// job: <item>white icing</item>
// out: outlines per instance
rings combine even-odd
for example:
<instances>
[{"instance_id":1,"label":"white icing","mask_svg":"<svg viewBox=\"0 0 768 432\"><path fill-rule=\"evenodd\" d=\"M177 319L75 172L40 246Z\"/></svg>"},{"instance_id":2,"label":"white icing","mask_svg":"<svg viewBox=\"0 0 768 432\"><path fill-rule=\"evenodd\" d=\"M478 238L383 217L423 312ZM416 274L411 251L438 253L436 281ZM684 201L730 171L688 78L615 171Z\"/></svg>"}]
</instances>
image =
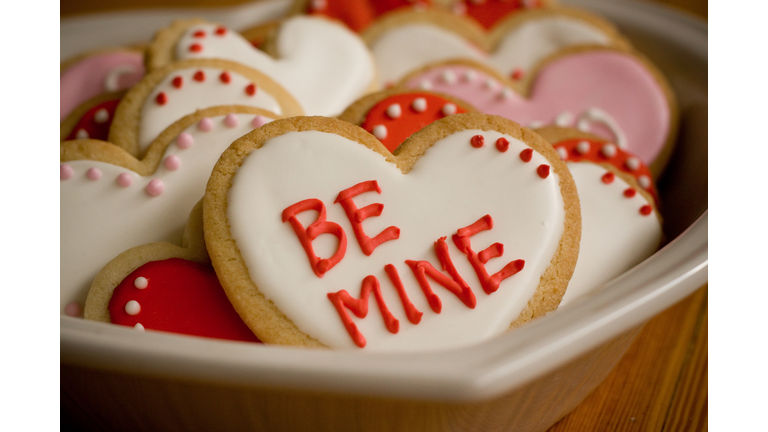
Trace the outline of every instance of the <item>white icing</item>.
<instances>
[{"instance_id":1,"label":"white icing","mask_svg":"<svg viewBox=\"0 0 768 432\"><path fill-rule=\"evenodd\" d=\"M125 308L125 312L129 315L134 316L141 312L141 307L139 303L135 300L131 300L126 303Z\"/></svg>"},{"instance_id":2,"label":"white icing","mask_svg":"<svg viewBox=\"0 0 768 432\"><path fill-rule=\"evenodd\" d=\"M143 72L138 70L134 65L126 64L113 68L107 75L104 80L104 88L106 92L115 92L124 88L120 82L121 77L125 75L132 75Z\"/></svg>"},{"instance_id":3,"label":"white icing","mask_svg":"<svg viewBox=\"0 0 768 432\"><path fill-rule=\"evenodd\" d=\"M307 115L320 115L331 116L339 114L350 104L364 94L374 80L374 69L373 61L364 43L351 31L326 19L303 16L296 16L281 23L277 40L278 60L274 59L265 53L255 48L245 39L234 31L228 31L222 36L214 34L216 26L211 24L192 26L179 41L176 48L177 59L202 58L220 58L242 63L260 71L280 84L297 99ZM187 48L193 44L202 45L200 52L192 52ZM196 38L192 35L200 29L206 32L205 38Z\"/></svg>"},{"instance_id":4,"label":"white icing","mask_svg":"<svg viewBox=\"0 0 768 432\"><path fill-rule=\"evenodd\" d=\"M230 83L224 83L219 78L224 69L203 67L205 68L191 68L174 71L163 79L150 94L143 104L140 114L141 118L139 136L140 150L145 150L160 133L173 123L186 115L193 113L197 110L220 105L243 105L261 108L277 114L283 114L279 103L274 96L267 93L257 85L256 95L250 96L244 90L252 81L237 73L229 71ZM164 105L159 105L156 101L156 96L161 92L165 93L167 100ZM179 76L183 78L182 88L177 88L172 85L173 79ZM201 82L194 80L195 73L201 70L205 73L205 80Z\"/></svg>"},{"instance_id":5,"label":"white icing","mask_svg":"<svg viewBox=\"0 0 768 432\"><path fill-rule=\"evenodd\" d=\"M607 171L604 167L588 162L569 162L568 165L577 187L581 206L582 232L579 256L573 276L561 304L563 306L584 295L633 267L655 252L660 242L662 233L659 221L655 214L644 216L638 210L649 202L639 193L629 199L622 193L631 186L617 175L609 185L601 181L602 177Z\"/></svg>"},{"instance_id":6,"label":"white icing","mask_svg":"<svg viewBox=\"0 0 768 432\"><path fill-rule=\"evenodd\" d=\"M183 164L181 169L170 171L161 164L156 173L145 178L127 169L106 163L84 160L63 162L74 170L73 177L60 181L60 261L61 307L73 299L84 300L95 275L108 261L129 248L151 242L166 241L181 244L182 234L192 208L203 195L210 172L221 154L233 141L251 130L250 121L255 117L251 114L239 114L241 127L229 128L223 125L223 117L213 117L214 131L202 133L195 124L185 130L194 138L194 146L182 151L174 142L167 149L165 155L177 154ZM152 179L162 179L166 191L159 197L150 197L144 189ZM88 180L85 173L95 166L104 174L99 181ZM130 176L133 180L130 186L121 188L116 179L122 174Z\"/></svg>"},{"instance_id":7,"label":"white icing","mask_svg":"<svg viewBox=\"0 0 768 432\"><path fill-rule=\"evenodd\" d=\"M612 41L603 31L587 22L574 17L560 16L548 16L530 20L512 30L499 43L494 53L490 54L483 52L457 33L425 23L411 24L396 27L385 33L371 44L371 51L374 56L382 85L388 82L397 82L408 73L430 63L457 58L467 58L483 62L495 68L505 76L510 76L517 68L527 72L538 62L557 51L570 46L589 44L609 45Z\"/></svg>"},{"instance_id":8,"label":"white icing","mask_svg":"<svg viewBox=\"0 0 768 432\"><path fill-rule=\"evenodd\" d=\"M517 317L538 286L541 275L549 265L563 232L564 213L558 178L553 172L544 180L536 172L538 165L549 162L536 152L531 162L523 163L518 155L527 145L508 135L509 151L501 153L491 144L476 150L469 142L473 135L482 134L486 143L494 143L503 134L493 131L464 130L433 144L406 176L377 153L337 135L313 131L288 133L270 140L247 157L235 175L228 193L227 213L230 229L250 274L258 288L303 331L332 347L355 347L326 293L345 290L358 299L363 278L369 274L378 277L385 302L400 324L399 334L387 332L373 296L369 299L369 314L364 320L349 314L367 340L366 349L418 350L467 345L503 333ZM290 224L281 222L282 210L309 197L319 199L326 205L327 220L337 223L347 232L348 244L345 257L321 278L316 277ZM446 235L452 261L477 298L477 307L469 310L458 298L436 283L431 284L444 305L440 314L434 314L405 260L429 260L437 269L441 268L434 252L434 242ZM471 237L472 250L481 251L496 241L504 244L504 255L486 263L491 275L515 259L525 259L525 269L502 282L497 292L485 295L471 266L450 240L457 229L470 225L488 213L493 218L494 228ZM334 202L339 192L366 180L377 180L382 193L368 192L353 198L358 208L374 203L384 203L383 214L363 221L364 231L372 237L391 225L401 228L400 238L380 244L368 258L363 254L342 207ZM396 292L383 268L391 262L397 269L412 303L424 314L418 326L409 322ZM329 257L336 251L336 238L328 234L319 236L313 244L319 257ZM305 227L317 217L311 210L298 218Z\"/></svg>"}]
</instances>

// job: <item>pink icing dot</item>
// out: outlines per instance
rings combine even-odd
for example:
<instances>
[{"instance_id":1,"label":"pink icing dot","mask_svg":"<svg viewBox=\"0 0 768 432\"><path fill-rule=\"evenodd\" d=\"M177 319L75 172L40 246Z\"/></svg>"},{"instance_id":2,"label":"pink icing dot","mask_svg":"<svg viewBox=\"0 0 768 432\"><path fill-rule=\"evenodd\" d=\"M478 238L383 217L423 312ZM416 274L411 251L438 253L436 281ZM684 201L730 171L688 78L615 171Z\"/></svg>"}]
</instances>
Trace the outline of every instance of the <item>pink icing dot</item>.
<instances>
[{"instance_id":1,"label":"pink icing dot","mask_svg":"<svg viewBox=\"0 0 768 432\"><path fill-rule=\"evenodd\" d=\"M165 159L164 164L166 168L172 171L174 171L181 167L181 162L180 158L176 155L170 155Z\"/></svg>"},{"instance_id":2,"label":"pink icing dot","mask_svg":"<svg viewBox=\"0 0 768 432\"><path fill-rule=\"evenodd\" d=\"M70 302L65 306L64 313L68 316L79 318L82 317L82 309L81 305L77 302Z\"/></svg>"},{"instance_id":3,"label":"pink icing dot","mask_svg":"<svg viewBox=\"0 0 768 432\"><path fill-rule=\"evenodd\" d=\"M186 132L182 132L177 138L176 143L179 148L183 149L187 149L191 147L194 141L192 135Z\"/></svg>"},{"instance_id":4,"label":"pink icing dot","mask_svg":"<svg viewBox=\"0 0 768 432\"><path fill-rule=\"evenodd\" d=\"M93 167L89 169L88 169L86 173L87 178L93 181L99 180L101 178L102 174L100 170L97 168Z\"/></svg>"},{"instance_id":5,"label":"pink icing dot","mask_svg":"<svg viewBox=\"0 0 768 432\"><path fill-rule=\"evenodd\" d=\"M128 173L122 173L117 177L117 181L118 185L125 188L131 186L131 185L133 181L133 177Z\"/></svg>"},{"instance_id":6,"label":"pink icing dot","mask_svg":"<svg viewBox=\"0 0 768 432\"><path fill-rule=\"evenodd\" d=\"M165 187L163 181L158 179L154 179L149 182L146 188L147 193L151 196L155 197L161 195L163 192Z\"/></svg>"},{"instance_id":7,"label":"pink icing dot","mask_svg":"<svg viewBox=\"0 0 768 432\"><path fill-rule=\"evenodd\" d=\"M206 132L208 132L212 130L214 125L212 120L210 118L206 117L202 119L201 119L199 123L198 122L198 127L201 131Z\"/></svg>"},{"instance_id":8,"label":"pink icing dot","mask_svg":"<svg viewBox=\"0 0 768 432\"><path fill-rule=\"evenodd\" d=\"M236 127L238 125L239 121L238 117L234 114L230 113L232 114L229 114L225 117L224 122L225 126L232 128Z\"/></svg>"},{"instance_id":9,"label":"pink icing dot","mask_svg":"<svg viewBox=\"0 0 768 432\"><path fill-rule=\"evenodd\" d=\"M262 126L267 123L267 118L264 116L260 115L256 115L252 121L251 124L252 127L257 128Z\"/></svg>"},{"instance_id":10,"label":"pink icing dot","mask_svg":"<svg viewBox=\"0 0 768 432\"><path fill-rule=\"evenodd\" d=\"M74 175L74 171L72 167L70 165L66 164L62 164L61 166L60 164L60 179L63 180L69 180Z\"/></svg>"}]
</instances>

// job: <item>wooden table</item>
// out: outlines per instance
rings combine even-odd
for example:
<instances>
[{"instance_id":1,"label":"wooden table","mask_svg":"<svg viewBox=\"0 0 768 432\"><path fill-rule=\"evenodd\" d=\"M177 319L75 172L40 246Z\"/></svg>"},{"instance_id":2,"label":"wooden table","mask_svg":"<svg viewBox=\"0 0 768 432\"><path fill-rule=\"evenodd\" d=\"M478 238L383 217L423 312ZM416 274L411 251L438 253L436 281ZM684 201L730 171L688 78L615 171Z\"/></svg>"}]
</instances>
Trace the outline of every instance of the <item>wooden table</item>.
<instances>
[{"instance_id":1,"label":"wooden table","mask_svg":"<svg viewBox=\"0 0 768 432\"><path fill-rule=\"evenodd\" d=\"M696 431L707 430L708 412L708 306L707 285L692 295L651 320L643 329L624 357L601 385L572 412L552 427L549 432L592 431ZM212 4L210 0L123 0L108 2L93 0L74 0L61 3L62 16L89 12L163 6L204 6ZM707 19L707 0L654 0L689 12ZM242 3L244 0L217 0L217 6Z\"/></svg>"}]
</instances>

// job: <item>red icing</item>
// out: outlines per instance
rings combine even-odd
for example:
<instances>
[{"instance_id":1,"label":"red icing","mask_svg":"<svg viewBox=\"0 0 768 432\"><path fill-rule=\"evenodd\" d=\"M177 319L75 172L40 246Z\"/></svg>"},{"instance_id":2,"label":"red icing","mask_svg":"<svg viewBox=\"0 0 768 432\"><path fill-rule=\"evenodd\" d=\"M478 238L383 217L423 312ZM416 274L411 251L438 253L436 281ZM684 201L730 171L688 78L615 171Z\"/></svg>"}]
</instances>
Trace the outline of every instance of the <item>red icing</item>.
<instances>
[{"instance_id":1,"label":"red icing","mask_svg":"<svg viewBox=\"0 0 768 432\"><path fill-rule=\"evenodd\" d=\"M311 266L314 272L318 277L322 277L325 273L341 261L346 252L347 241L345 232L338 224L326 221L326 212L325 205L319 199L306 199L290 206L283 211L282 216L282 222L289 221L307 255ZM337 250L332 257L325 259L319 258L314 252L312 243L320 234L330 234L336 236L339 242ZM310 210L318 211L318 218L305 229L295 215Z\"/></svg>"},{"instance_id":2,"label":"red icing","mask_svg":"<svg viewBox=\"0 0 768 432\"><path fill-rule=\"evenodd\" d=\"M603 183L608 184L612 183L614 181L615 175L611 172L607 172L607 173L603 175L601 179Z\"/></svg>"},{"instance_id":3,"label":"red icing","mask_svg":"<svg viewBox=\"0 0 768 432\"><path fill-rule=\"evenodd\" d=\"M385 241L398 239L400 234L400 229L393 226L388 227L373 238L370 238L364 231L362 227L362 222L369 217L376 217L381 215L384 205L379 203L371 204L359 210L352 199L361 193L370 192L382 193L376 180L362 182L343 191L341 191L334 202L340 204L344 210L352 226L354 233L363 252L366 256L370 256L376 247Z\"/></svg>"},{"instance_id":4,"label":"red icing","mask_svg":"<svg viewBox=\"0 0 768 432\"><path fill-rule=\"evenodd\" d=\"M489 29L496 23L502 19L521 10L528 8L537 8L542 7L541 0L529 1L527 6L523 0L486 0L482 1L474 0L464 0L463 2L466 8L466 14L474 19L485 28Z\"/></svg>"},{"instance_id":5,"label":"red icing","mask_svg":"<svg viewBox=\"0 0 768 432\"><path fill-rule=\"evenodd\" d=\"M247 86L246 85L245 91L249 96L253 96L257 93L256 92L257 89L255 84L252 83Z\"/></svg>"},{"instance_id":6,"label":"red icing","mask_svg":"<svg viewBox=\"0 0 768 432\"><path fill-rule=\"evenodd\" d=\"M120 100L116 99L103 102L91 108L82 116L66 139L69 140L77 139L77 135L78 131L83 130L87 133L89 138L102 140L106 141L109 135L109 131L116 108ZM96 113L103 109L107 111L108 117L107 121L100 123L95 120Z\"/></svg>"},{"instance_id":7,"label":"red icing","mask_svg":"<svg viewBox=\"0 0 768 432\"><path fill-rule=\"evenodd\" d=\"M158 105L165 105L167 102L167 95L163 92L159 92L161 93L158 93L155 100Z\"/></svg>"},{"instance_id":8,"label":"red icing","mask_svg":"<svg viewBox=\"0 0 768 432\"><path fill-rule=\"evenodd\" d=\"M475 148L481 148L484 144L484 137L481 135L474 135L470 140L470 144Z\"/></svg>"},{"instance_id":9,"label":"red icing","mask_svg":"<svg viewBox=\"0 0 768 432\"><path fill-rule=\"evenodd\" d=\"M533 150L529 148L528 149L522 150L520 154L520 159L524 162L530 162L532 158Z\"/></svg>"},{"instance_id":10,"label":"red icing","mask_svg":"<svg viewBox=\"0 0 768 432\"><path fill-rule=\"evenodd\" d=\"M537 169L537 174L543 179L547 178L549 176L550 172L550 166L545 164L541 164Z\"/></svg>"},{"instance_id":11,"label":"red icing","mask_svg":"<svg viewBox=\"0 0 768 432\"><path fill-rule=\"evenodd\" d=\"M189 51L194 52L200 52L202 51L202 47L200 44L194 43L196 44L192 44L189 48Z\"/></svg>"},{"instance_id":12,"label":"red icing","mask_svg":"<svg viewBox=\"0 0 768 432\"><path fill-rule=\"evenodd\" d=\"M610 158L606 157L601 150L605 142L579 138L561 141L554 144L555 149L564 148L568 151L568 162L576 162L589 161L595 163L608 163L620 171L632 175L639 181L641 176L647 177L650 182L650 186L645 190L652 195L655 200L658 200L658 196L651 172L647 165L630 153L616 146L616 151L614 156ZM576 146L583 141L590 142L590 149L585 154L581 154L576 150ZM635 170L631 170L625 165L628 158L635 158L640 166ZM603 178L603 182L608 183L613 182L613 173L607 173ZM608 174L610 174L610 180L606 181Z\"/></svg>"},{"instance_id":13,"label":"red icing","mask_svg":"<svg viewBox=\"0 0 768 432\"><path fill-rule=\"evenodd\" d=\"M370 275L364 278L361 288L361 294L359 299L353 298L346 290L342 290L335 293L328 293L327 296L336 309L347 331L357 346L361 348L365 347L366 341L364 337L355 324L347 312L347 308L351 311L359 318L366 318L368 311L368 299L372 290L386 327L391 333L396 334L399 330L399 322L392 314L387 307L382 296L379 281L373 276Z\"/></svg>"},{"instance_id":14,"label":"red icing","mask_svg":"<svg viewBox=\"0 0 768 432\"><path fill-rule=\"evenodd\" d=\"M139 322L145 329L157 330L198 336L254 342L259 342L258 338L250 331L229 302L220 284L212 267L194 262L176 258L166 260L149 262L133 272L115 288L108 306L112 323L133 327ZM130 299L140 303L141 309L137 315L130 315L125 312L125 305ZM134 286L134 282L137 277L145 277L149 282L145 289L139 289Z\"/></svg>"},{"instance_id":15,"label":"red icing","mask_svg":"<svg viewBox=\"0 0 768 432\"><path fill-rule=\"evenodd\" d=\"M500 137L496 142L496 147L498 151L502 152L502 153L507 151L509 147L509 142L506 138L502 137Z\"/></svg>"},{"instance_id":16,"label":"red icing","mask_svg":"<svg viewBox=\"0 0 768 432\"><path fill-rule=\"evenodd\" d=\"M216 28L215 33L216 35L221 36L225 35L227 32L227 28L222 26L220 26Z\"/></svg>"},{"instance_id":17,"label":"red icing","mask_svg":"<svg viewBox=\"0 0 768 432\"><path fill-rule=\"evenodd\" d=\"M472 309L476 306L476 298L471 289L465 281L459 274L451 260L446 241L446 237L442 237L434 243L435 251L442 269L448 273L450 278L436 269L427 261L420 261L406 260L405 262L411 269L415 276L427 299L430 306L435 313L440 313L442 306L441 300L433 291L427 277L428 276L458 297L466 306Z\"/></svg>"},{"instance_id":18,"label":"red icing","mask_svg":"<svg viewBox=\"0 0 768 432\"><path fill-rule=\"evenodd\" d=\"M204 71L200 70L198 70L193 76L193 78L195 81L202 82L205 80L205 75Z\"/></svg>"},{"instance_id":19,"label":"red icing","mask_svg":"<svg viewBox=\"0 0 768 432\"><path fill-rule=\"evenodd\" d=\"M413 305L408 296L398 272L395 266L391 264L386 264L384 269L393 285L397 291L408 319L413 324L419 324L419 323L423 314Z\"/></svg>"},{"instance_id":20,"label":"red icing","mask_svg":"<svg viewBox=\"0 0 768 432\"><path fill-rule=\"evenodd\" d=\"M631 198L635 196L636 194L636 190L632 188L627 188L623 193L624 196L628 198Z\"/></svg>"},{"instance_id":21,"label":"red icing","mask_svg":"<svg viewBox=\"0 0 768 432\"><path fill-rule=\"evenodd\" d=\"M230 83L231 81L231 77L229 73L225 71L221 73L219 77L220 81L226 84Z\"/></svg>"},{"instance_id":22,"label":"red icing","mask_svg":"<svg viewBox=\"0 0 768 432\"><path fill-rule=\"evenodd\" d=\"M198 38L202 38L206 36L206 32L202 30L198 30L193 33L193 37Z\"/></svg>"},{"instance_id":23,"label":"red icing","mask_svg":"<svg viewBox=\"0 0 768 432\"><path fill-rule=\"evenodd\" d=\"M512 81L513 80L518 81L522 79L524 77L524 73L522 69L518 68L516 68L511 74Z\"/></svg>"},{"instance_id":24,"label":"red icing","mask_svg":"<svg viewBox=\"0 0 768 432\"><path fill-rule=\"evenodd\" d=\"M371 133L376 125L384 125L387 130L387 137L381 141L390 152L394 152L396 148L410 136L430 123L445 117L441 110L444 105L451 102L440 96L425 93L409 92L391 96L381 101L369 110L366 117L360 127ZM423 112L418 112L412 108L412 102L418 98L424 98L427 103L427 109ZM401 108L401 115L397 118L390 118L386 113L388 107L393 104L399 104ZM457 113L463 113L468 112L460 106L457 106Z\"/></svg>"},{"instance_id":25,"label":"red icing","mask_svg":"<svg viewBox=\"0 0 768 432\"><path fill-rule=\"evenodd\" d=\"M507 264L498 272L490 276L484 265L492 258L501 257L503 254L503 244L495 243L482 251L478 254L472 250L470 242L470 237L482 231L489 230L493 228L493 222L490 215L485 215L473 224L458 230L456 234L452 237L453 242L461 252L465 254L476 273L483 289L486 294L490 294L498 290L501 281L516 274L524 268L525 261L520 259L512 261Z\"/></svg>"},{"instance_id":26,"label":"red icing","mask_svg":"<svg viewBox=\"0 0 768 432\"><path fill-rule=\"evenodd\" d=\"M651 205L647 204L640 208L640 213L645 216L647 216L651 214L653 210Z\"/></svg>"},{"instance_id":27,"label":"red icing","mask_svg":"<svg viewBox=\"0 0 768 432\"><path fill-rule=\"evenodd\" d=\"M424 0L413 1L405 0L326 0L323 8L314 9L312 0L308 2L307 9L307 14L321 15L339 20L345 23L352 31L361 32L366 28L379 16L385 13L401 7L411 7L416 3L429 6L430 0Z\"/></svg>"},{"instance_id":28,"label":"red icing","mask_svg":"<svg viewBox=\"0 0 768 432\"><path fill-rule=\"evenodd\" d=\"M174 87L178 89L182 88L183 84L183 79L181 76L177 76L173 78L172 83L173 87Z\"/></svg>"}]
</instances>

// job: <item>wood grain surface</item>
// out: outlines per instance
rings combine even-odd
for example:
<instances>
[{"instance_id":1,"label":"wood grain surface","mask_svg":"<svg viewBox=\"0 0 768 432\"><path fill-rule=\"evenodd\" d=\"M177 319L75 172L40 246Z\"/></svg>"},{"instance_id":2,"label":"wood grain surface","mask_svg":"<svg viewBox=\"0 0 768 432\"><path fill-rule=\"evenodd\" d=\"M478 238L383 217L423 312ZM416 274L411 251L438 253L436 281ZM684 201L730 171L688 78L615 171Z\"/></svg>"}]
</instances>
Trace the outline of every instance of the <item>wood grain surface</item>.
<instances>
[{"instance_id":1,"label":"wood grain surface","mask_svg":"<svg viewBox=\"0 0 768 432\"><path fill-rule=\"evenodd\" d=\"M708 306L707 285L692 295L659 315L647 323L624 357L601 385L574 410L551 428L549 432L594 431L702 431L708 428ZM243 0L119 0L108 2L93 0L71 0L61 2L61 16L137 8L225 5L242 4ZM707 0L653 0L704 18L708 17Z\"/></svg>"}]
</instances>

